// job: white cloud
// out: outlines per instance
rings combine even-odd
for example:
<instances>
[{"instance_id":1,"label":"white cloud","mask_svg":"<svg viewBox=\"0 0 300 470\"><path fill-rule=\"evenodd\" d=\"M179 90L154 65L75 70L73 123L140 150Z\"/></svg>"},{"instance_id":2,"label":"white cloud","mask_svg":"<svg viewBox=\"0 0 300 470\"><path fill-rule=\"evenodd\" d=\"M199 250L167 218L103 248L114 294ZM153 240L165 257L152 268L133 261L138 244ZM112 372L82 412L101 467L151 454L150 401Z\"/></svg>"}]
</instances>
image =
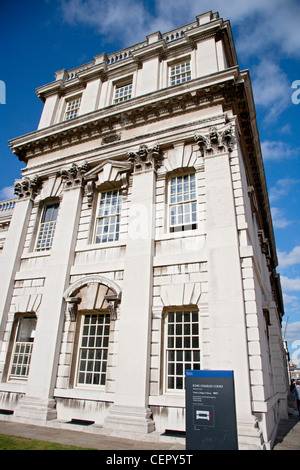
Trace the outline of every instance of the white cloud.
<instances>
[{"instance_id":1,"label":"white cloud","mask_svg":"<svg viewBox=\"0 0 300 470\"><path fill-rule=\"evenodd\" d=\"M253 78L252 83L255 101L256 105L266 108L267 112L266 119L268 122L276 120L281 113L289 106L291 105L291 87L290 82L286 74L281 69L279 65L272 59L263 57L259 64L252 69Z\"/></svg>"},{"instance_id":2,"label":"white cloud","mask_svg":"<svg viewBox=\"0 0 300 470\"><path fill-rule=\"evenodd\" d=\"M170 2L163 0L153 0L152 3L141 0L60 0L61 9L64 21L72 25L82 24L95 29L101 38L102 44L107 43L119 42L121 47L127 47L145 40L147 34L158 30L164 33L182 25L195 21L195 16L209 11L218 12L223 19L230 19L233 25L237 27L236 44L238 55L253 58L260 63L253 72L253 84L255 101L267 111L267 118L269 122L277 118L291 103L291 93L290 84L286 75L278 64L279 58L288 56L298 58L300 54L300 29L298 23L300 12L300 5L297 0L253 0L249 1L233 0L228 1L220 0L178 0Z\"/></svg>"},{"instance_id":3,"label":"white cloud","mask_svg":"<svg viewBox=\"0 0 300 470\"><path fill-rule=\"evenodd\" d=\"M264 161L270 160L275 161L279 161L288 158L296 157L299 153L300 149L295 147L293 148L288 144L282 141L274 141L266 140L261 143L262 154Z\"/></svg>"},{"instance_id":4,"label":"white cloud","mask_svg":"<svg viewBox=\"0 0 300 470\"><path fill-rule=\"evenodd\" d=\"M291 323L289 323L286 321L282 323L282 328L283 334L285 331L285 339L290 342L300 340L300 321Z\"/></svg>"},{"instance_id":5,"label":"white cloud","mask_svg":"<svg viewBox=\"0 0 300 470\"><path fill-rule=\"evenodd\" d=\"M289 253L285 252L282 252L278 251L278 256L280 269L283 269L296 264L300 264L300 246L295 246Z\"/></svg>"},{"instance_id":6,"label":"white cloud","mask_svg":"<svg viewBox=\"0 0 300 470\"><path fill-rule=\"evenodd\" d=\"M276 201L282 197L288 195L289 193L295 185L299 184L300 180L295 179L291 178L285 178L277 181L276 185L274 187L270 188L269 195L270 202L272 203Z\"/></svg>"},{"instance_id":7,"label":"white cloud","mask_svg":"<svg viewBox=\"0 0 300 470\"><path fill-rule=\"evenodd\" d=\"M285 291L300 291L300 278L291 279L285 276L280 276L280 277L282 288Z\"/></svg>"},{"instance_id":8,"label":"white cloud","mask_svg":"<svg viewBox=\"0 0 300 470\"><path fill-rule=\"evenodd\" d=\"M102 36L103 43L119 41L122 47L130 46L139 42L145 40L145 36L151 32L156 31L158 27L163 28L169 28L171 24L169 20L165 17L161 17L155 18L147 9L143 1L135 0L85 0L61 0L61 6L64 20L71 25L84 24L93 28Z\"/></svg>"},{"instance_id":9,"label":"white cloud","mask_svg":"<svg viewBox=\"0 0 300 470\"><path fill-rule=\"evenodd\" d=\"M1 189L0 192L0 200L2 200L9 199L14 197L14 186L12 185L13 186L8 186Z\"/></svg>"},{"instance_id":10,"label":"white cloud","mask_svg":"<svg viewBox=\"0 0 300 470\"><path fill-rule=\"evenodd\" d=\"M262 55L271 50L276 51L276 56L281 55L298 58L300 55L299 45L300 41L299 18L300 14L300 6L297 0L273 0L261 2L260 10L255 4L252 11L251 6L251 2L240 2L243 3L248 3L249 14L253 16L253 9L257 13L255 17L256 21L244 22L240 30L239 40L237 45L239 52L245 55Z\"/></svg>"},{"instance_id":11,"label":"white cloud","mask_svg":"<svg viewBox=\"0 0 300 470\"><path fill-rule=\"evenodd\" d=\"M276 207L271 207L271 211L273 224L275 228L285 228L291 224L293 223L293 221L286 219L281 209L280 209Z\"/></svg>"},{"instance_id":12,"label":"white cloud","mask_svg":"<svg viewBox=\"0 0 300 470\"><path fill-rule=\"evenodd\" d=\"M159 30L163 33L178 26L194 21L196 16L207 11L219 12L221 17L231 20L234 25L241 25L240 39L246 37L245 43L239 42L241 49L254 54L260 53L271 43L276 43L284 53L288 52L295 55L300 54L296 43L299 39L299 32L298 21L300 10L297 0L263 0L254 0L250 1L233 0L226 2L222 0L178 0L171 2L163 0L153 0L151 11L147 3L141 0L73 0L60 0L64 20L71 24L82 23L96 28L100 35L104 35L108 41L120 36L125 45L132 45L129 41L135 37L137 39L133 43L143 40L148 33ZM249 30L245 35L245 29L248 25ZM251 40L252 35L255 40Z\"/></svg>"}]
</instances>

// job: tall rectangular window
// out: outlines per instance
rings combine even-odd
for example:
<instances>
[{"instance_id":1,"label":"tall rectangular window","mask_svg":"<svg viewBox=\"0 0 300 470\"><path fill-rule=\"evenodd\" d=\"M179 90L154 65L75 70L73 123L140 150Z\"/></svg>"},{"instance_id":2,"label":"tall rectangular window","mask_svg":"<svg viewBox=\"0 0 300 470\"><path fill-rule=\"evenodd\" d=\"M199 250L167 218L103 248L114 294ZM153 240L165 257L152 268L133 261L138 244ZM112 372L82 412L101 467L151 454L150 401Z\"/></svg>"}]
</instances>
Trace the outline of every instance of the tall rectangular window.
<instances>
[{"instance_id":1,"label":"tall rectangular window","mask_svg":"<svg viewBox=\"0 0 300 470\"><path fill-rule=\"evenodd\" d=\"M200 349L199 326L199 311L189 311L181 310L177 311L168 312L166 319L165 338L166 348L166 389L170 391L184 390L185 386L185 370L200 370Z\"/></svg>"},{"instance_id":2,"label":"tall rectangular window","mask_svg":"<svg viewBox=\"0 0 300 470\"><path fill-rule=\"evenodd\" d=\"M116 85L115 87L114 100L114 104L131 99L132 95L132 83L126 83L128 84Z\"/></svg>"},{"instance_id":3,"label":"tall rectangular window","mask_svg":"<svg viewBox=\"0 0 300 470\"><path fill-rule=\"evenodd\" d=\"M40 224L39 231L37 239L36 247L36 251L46 251L51 249L53 241L55 231L58 212L59 204L53 204L45 206L43 212Z\"/></svg>"},{"instance_id":4,"label":"tall rectangular window","mask_svg":"<svg viewBox=\"0 0 300 470\"><path fill-rule=\"evenodd\" d=\"M184 175L171 178L169 185L169 209L170 231L172 232L196 229L197 227L197 211L196 188L196 182L195 173Z\"/></svg>"},{"instance_id":5,"label":"tall rectangular window","mask_svg":"<svg viewBox=\"0 0 300 470\"><path fill-rule=\"evenodd\" d=\"M9 379L11 380L16 379L27 380L30 366L34 337L36 325L36 317L21 317L18 324L16 338L14 343L12 357L10 367Z\"/></svg>"},{"instance_id":6,"label":"tall rectangular window","mask_svg":"<svg viewBox=\"0 0 300 470\"><path fill-rule=\"evenodd\" d=\"M67 102L67 105L65 115L65 120L70 120L75 118L78 114L81 102L81 98L77 98L75 99Z\"/></svg>"},{"instance_id":7,"label":"tall rectangular window","mask_svg":"<svg viewBox=\"0 0 300 470\"><path fill-rule=\"evenodd\" d=\"M102 314L98 314L84 315L82 325L78 363L77 380L77 385L99 385L104 386L106 381L108 354L110 327L110 315L104 313Z\"/></svg>"},{"instance_id":8,"label":"tall rectangular window","mask_svg":"<svg viewBox=\"0 0 300 470\"><path fill-rule=\"evenodd\" d=\"M122 203L122 194L121 190L114 190L100 193L100 198L99 205L97 211L96 221L95 238L95 243L103 243L107 242L116 241L119 239L120 223Z\"/></svg>"},{"instance_id":9,"label":"tall rectangular window","mask_svg":"<svg viewBox=\"0 0 300 470\"><path fill-rule=\"evenodd\" d=\"M191 72L190 61L183 61L185 62L178 63L171 66L170 67L170 82L171 86L177 85L191 80Z\"/></svg>"}]
</instances>

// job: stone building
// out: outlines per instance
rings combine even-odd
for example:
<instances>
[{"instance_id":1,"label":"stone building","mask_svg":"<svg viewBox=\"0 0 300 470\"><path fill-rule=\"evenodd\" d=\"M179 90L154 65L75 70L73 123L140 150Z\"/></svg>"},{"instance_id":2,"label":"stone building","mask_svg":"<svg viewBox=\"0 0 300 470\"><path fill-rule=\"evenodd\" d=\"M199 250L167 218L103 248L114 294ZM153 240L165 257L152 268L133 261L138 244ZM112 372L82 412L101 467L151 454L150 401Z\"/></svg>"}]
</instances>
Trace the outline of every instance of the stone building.
<instances>
[{"instance_id":1,"label":"stone building","mask_svg":"<svg viewBox=\"0 0 300 470\"><path fill-rule=\"evenodd\" d=\"M12 152L26 164L21 180L15 182L16 197L1 224L0 303L0 398L1 418L52 426L76 420L93 421L91 428L114 433L124 431L127 436L161 435L167 431L185 431L185 369L234 370L239 448L267 449L272 446L279 421L287 412L287 381L285 355L281 337L283 307L273 230L249 73L239 69L229 21L223 21L217 13L210 12L197 16L194 22L165 34L157 32L148 35L145 41L111 55L99 54L89 63L70 71L62 70L56 73L54 81L36 90L44 106L38 130L10 141Z\"/></svg>"}]
</instances>

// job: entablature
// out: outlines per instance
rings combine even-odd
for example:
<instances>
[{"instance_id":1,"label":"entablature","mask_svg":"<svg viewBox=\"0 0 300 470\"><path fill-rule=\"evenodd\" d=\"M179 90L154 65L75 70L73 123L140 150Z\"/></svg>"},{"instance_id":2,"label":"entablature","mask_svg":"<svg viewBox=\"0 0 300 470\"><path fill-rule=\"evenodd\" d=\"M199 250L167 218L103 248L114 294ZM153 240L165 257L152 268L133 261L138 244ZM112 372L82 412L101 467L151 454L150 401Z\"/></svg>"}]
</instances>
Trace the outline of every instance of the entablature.
<instances>
[{"instance_id":1,"label":"entablature","mask_svg":"<svg viewBox=\"0 0 300 470\"><path fill-rule=\"evenodd\" d=\"M32 158L48 151L69 146L76 143L101 137L104 139L113 132L117 132L121 128L139 125L154 120L164 119L174 115L208 106L219 101L236 100L242 97L243 92L239 82L239 67L235 67L204 77L198 78L174 87L170 87L150 93L145 96L141 96L80 116L73 120L61 122L10 141L10 147L20 160L26 163Z\"/></svg>"}]
</instances>

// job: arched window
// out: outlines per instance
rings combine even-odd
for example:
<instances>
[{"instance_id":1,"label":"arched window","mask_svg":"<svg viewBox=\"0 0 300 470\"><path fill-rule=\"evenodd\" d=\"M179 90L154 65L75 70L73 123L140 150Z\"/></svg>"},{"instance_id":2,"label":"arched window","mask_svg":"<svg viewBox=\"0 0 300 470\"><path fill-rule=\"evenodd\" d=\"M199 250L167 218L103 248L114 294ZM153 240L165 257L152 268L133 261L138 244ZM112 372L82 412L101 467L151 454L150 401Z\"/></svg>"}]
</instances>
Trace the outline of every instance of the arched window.
<instances>
[{"instance_id":1,"label":"arched window","mask_svg":"<svg viewBox=\"0 0 300 470\"><path fill-rule=\"evenodd\" d=\"M109 367L109 352L110 340L115 328L115 321L118 315L118 305L121 299L121 293L120 289L116 283L99 275L85 276L78 280L68 288L64 295L67 304L66 315L66 319L74 325L71 329L76 332L76 338L74 341L74 348L72 370L72 378L73 386L81 388L92 387L104 388L106 384Z\"/></svg>"}]
</instances>

